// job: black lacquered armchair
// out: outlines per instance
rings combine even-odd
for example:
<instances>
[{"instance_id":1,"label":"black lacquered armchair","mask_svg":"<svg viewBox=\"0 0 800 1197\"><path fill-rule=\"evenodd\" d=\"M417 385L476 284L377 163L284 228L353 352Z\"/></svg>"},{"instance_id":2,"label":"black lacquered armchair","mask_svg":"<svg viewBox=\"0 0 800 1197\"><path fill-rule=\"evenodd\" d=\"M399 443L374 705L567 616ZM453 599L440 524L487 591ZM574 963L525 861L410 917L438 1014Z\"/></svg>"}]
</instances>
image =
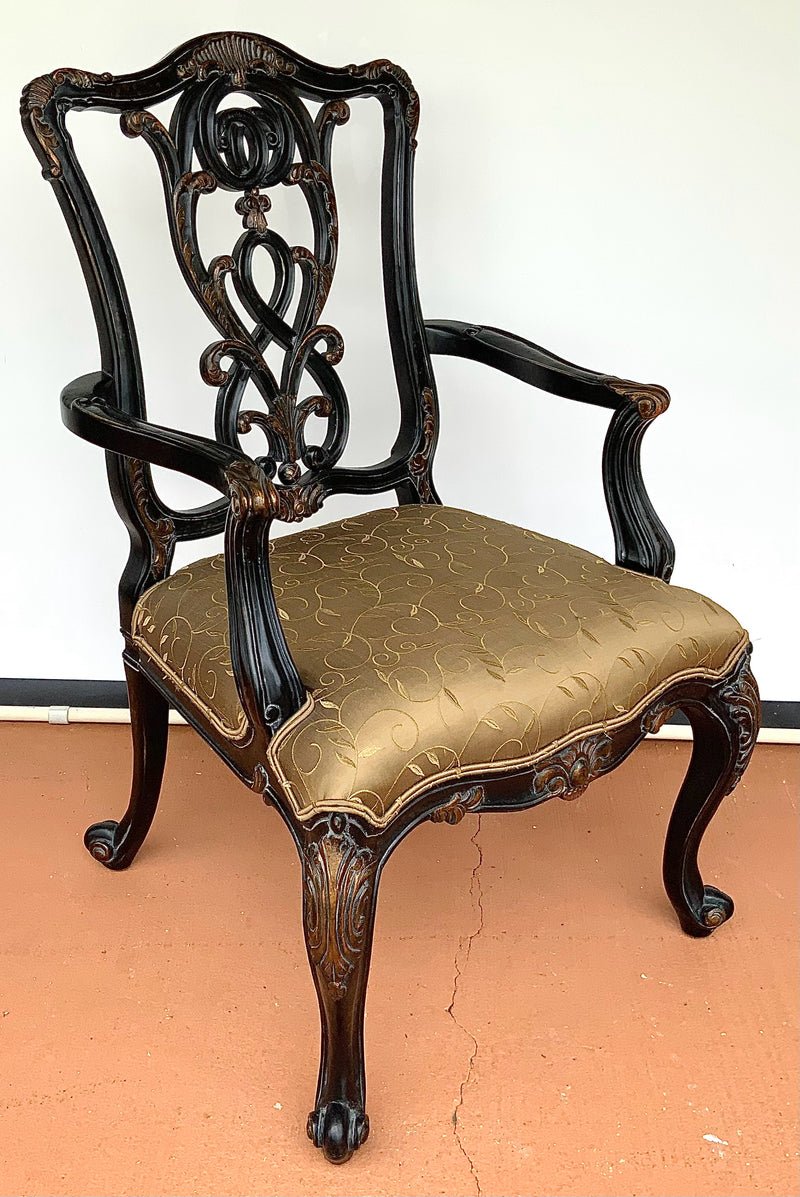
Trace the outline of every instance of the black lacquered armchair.
<instances>
[{"instance_id":1,"label":"black lacquered armchair","mask_svg":"<svg viewBox=\"0 0 800 1197\"><path fill-rule=\"evenodd\" d=\"M670 401L666 390L578 368L516 335L480 325L421 318L411 232L412 175L420 102L407 73L386 59L334 69L318 65L259 35L221 32L192 40L148 70L116 76L66 68L35 79L22 94L22 124L69 225L91 297L100 341L100 368L64 388L61 414L70 430L105 449L112 497L130 535L130 554L118 589L135 758L130 803L122 819L91 825L84 839L91 855L111 870L127 868L141 847L156 811L166 751L169 707L174 706L252 790L278 809L301 855L305 941L320 1008L322 1043L318 1089L307 1132L331 1162L346 1161L368 1136L362 1020L381 868L397 844L423 819L453 824L477 812L520 811L553 798L574 799L680 708L695 732L692 759L669 825L662 875L683 931L705 937L733 914L731 898L701 880L696 857L704 828L749 763L760 719L747 634L727 611L700 594L669 586L674 548L647 495L640 472L640 439ZM557 396L609 409L602 466L604 489L615 538L616 564L537 532L441 504L432 473L440 422L431 357L440 354L467 356ZM187 286L216 332L200 358L200 374L216 394L215 440L149 423L135 330L117 258L66 127L67 114L83 108L118 114L122 131L159 169L175 258ZM348 400L336 368L344 353L344 338L323 317L336 266L338 227L331 157L334 135L361 99L381 104L384 130L381 219L385 303L400 411L399 434L384 460L357 468L340 465L348 434ZM335 494L396 495L396 505L272 539L275 522L301 522ZM240 223L234 245L208 261L198 245L197 214L205 195L231 192L231 218ZM279 185L299 191L311 215L313 245L290 245L272 226L270 192ZM153 486L152 465L182 472L215 488L219 498L192 511L172 508ZM224 552L172 570L174 545L224 532ZM253 263L266 255L272 272L269 295L257 285ZM162 124L159 105L175 104Z\"/></svg>"}]
</instances>

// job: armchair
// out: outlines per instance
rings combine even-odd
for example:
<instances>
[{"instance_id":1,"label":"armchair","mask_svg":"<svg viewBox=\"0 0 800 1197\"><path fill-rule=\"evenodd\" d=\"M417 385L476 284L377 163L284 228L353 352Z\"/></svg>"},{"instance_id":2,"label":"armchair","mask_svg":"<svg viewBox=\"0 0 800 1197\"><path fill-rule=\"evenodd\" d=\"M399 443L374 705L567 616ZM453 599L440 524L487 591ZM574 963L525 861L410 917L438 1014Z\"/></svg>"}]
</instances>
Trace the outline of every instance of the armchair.
<instances>
[{"instance_id":1,"label":"armchair","mask_svg":"<svg viewBox=\"0 0 800 1197\"><path fill-rule=\"evenodd\" d=\"M731 898L701 880L696 857L705 827L748 765L760 719L747 635L730 613L700 594L669 586L674 548L644 489L639 456L643 433L670 402L666 390L578 368L518 336L489 327L422 318L416 284L410 207L420 100L404 70L388 61L325 68L263 37L219 32L189 41L150 69L117 77L64 67L34 80L22 94L23 128L63 211L81 262L98 327L101 369L66 386L60 402L66 427L105 450L112 497L130 535L130 554L118 588L135 760L130 801L123 818L92 825L84 838L91 856L111 870L131 865L156 811L166 751L168 706L175 707L251 790L278 809L297 847L302 867L304 931L323 1027L319 1081L307 1133L331 1162L345 1162L368 1136L362 1020L381 869L397 844L423 819L453 824L476 812L519 811L553 798L574 799L680 708L695 732L693 755L667 831L663 871L666 890L685 933L705 937L733 914ZM431 356L454 353L500 369L552 394L607 408L611 414L603 455L603 483L615 539L616 564L532 531L441 504L432 476L440 420ZM148 422L135 327L115 252L65 125L69 112L95 108L118 115L124 135L144 143L159 169L175 259L190 291L217 332L199 360L203 380L216 391L215 440ZM330 148L352 102L372 98L382 105L384 130L381 218L385 302L400 409L399 433L386 459L357 468L340 465L349 426L348 400L336 370L345 348L341 334L321 320L336 268L338 227ZM206 260L197 241L197 212L204 195L230 191L242 228L231 251ZM398 504L272 540L274 522L300 522L336 493L375 495L394 490ZM291 246L272 228L270 190L278 185L299 189L311 214L314 247ZM171 508L152 484L151 465L186 473L218 490L220 498L190 511ZM224 531L224 552L172 570L174 545ZM252 270L256 253L268 255L273 291L262 295ZM253 432L266 438L266 453L242 447ZM283 351L280 370L267 363L267 348ZM155 110L175 100L165 124Z\"/></svg>"}]
</instances>

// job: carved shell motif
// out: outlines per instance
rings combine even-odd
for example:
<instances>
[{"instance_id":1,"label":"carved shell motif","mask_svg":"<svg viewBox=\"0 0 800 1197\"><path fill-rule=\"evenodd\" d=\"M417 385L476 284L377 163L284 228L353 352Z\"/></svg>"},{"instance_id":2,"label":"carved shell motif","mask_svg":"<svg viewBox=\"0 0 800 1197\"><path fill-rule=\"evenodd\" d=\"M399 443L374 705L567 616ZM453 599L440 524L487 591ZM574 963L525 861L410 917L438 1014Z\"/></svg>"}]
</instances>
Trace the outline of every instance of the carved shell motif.
<instances>
[{"instance_id":1,"label":"carved shell motif","mask_svg":"<svg viewBox=\"0 0 800 1197\"><path fill-rule=\"evenodd\" d=\"M309 954L330 988L335 1001L345 994L350 976L363 950L370 922L378 860L370 849L358 846L350 833L347 818L336 814L331 820L330 830L320 839L308 844L304 852L304 916Z\"/></svg>"},{"instance_id":2,"label":"carved shell motif","mask_svg":"<svg viewBox=\"0 0 800 1197\"><path fill-rule=\"evenodd\" d=\"M594 779L611 767L609 759L611 753L612 743L608 736L602 734L573 742L549 759L535 774L533 789L536 796L556 797L566 800L573 800L580 796Z\"/></svg>"},{"instance_id":3,"label":"carved shell motif","mask_svg":"<svg viewBox=\"0 0 800 1197\"><path fill-rule=\"evenodd\" d=\"M202 81L211 71L230 75L236 86L245 87L247 71L256 69L273 77L283 74L295 74L295 64L288 62L266 41L236 33L228 33L218 36L213 36L202 43L178 69L179 76L184 79L196 78Z\"/></svg>"}]
</instances>

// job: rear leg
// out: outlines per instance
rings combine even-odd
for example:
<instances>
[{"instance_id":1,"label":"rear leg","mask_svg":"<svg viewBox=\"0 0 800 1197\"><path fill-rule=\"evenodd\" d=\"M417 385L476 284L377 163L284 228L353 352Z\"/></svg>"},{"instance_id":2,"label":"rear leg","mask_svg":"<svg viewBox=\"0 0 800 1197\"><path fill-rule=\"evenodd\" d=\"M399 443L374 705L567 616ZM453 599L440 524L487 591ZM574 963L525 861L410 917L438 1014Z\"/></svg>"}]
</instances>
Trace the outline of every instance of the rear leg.
<instances>
[{"instance_id":1,"label":"rear leg","mask_svg":"<svg viewBox=\"0 0 800 1197\"><path fill-rule=\"evenodd\" d=\"M168 702L135 665L125 661L125 668L129 700L133 746L133 775L129 807L120 822L109 820L91 825L85 833L84 842L91 855L110 870L122 870L130 865L149 831L157 806L165 762L168 734Z\"/></svg>"},{"instance_id":2,"label":"rear leg","mask_svg":"<svg viewBox=\"0 0 800 1197\"><path fill-rule=\"evenodd\" d=\"M664 886L685 932L696 937L706 936L733 915L733 900L716 887L703 885L697 862L698 851L704 833L723 798L735 788L748 764L754 748L760 722L760 707L757 684L749 668L749 650L729 678L710 688L704 701L694 699L684 705L693 730L693 747L691 761L672 814L667 833L664 856Z\"/></svg>"}]
</instances>

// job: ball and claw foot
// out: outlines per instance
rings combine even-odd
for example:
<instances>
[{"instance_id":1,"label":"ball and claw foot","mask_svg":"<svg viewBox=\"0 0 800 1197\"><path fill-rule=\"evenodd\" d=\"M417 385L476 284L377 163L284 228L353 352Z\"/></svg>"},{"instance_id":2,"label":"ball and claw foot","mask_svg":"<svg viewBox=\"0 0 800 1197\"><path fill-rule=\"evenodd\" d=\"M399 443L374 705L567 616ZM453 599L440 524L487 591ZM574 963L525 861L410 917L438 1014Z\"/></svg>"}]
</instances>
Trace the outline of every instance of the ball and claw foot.
<instances>
[{"instance_id":1,"label":"ball and claw foot","mask_svg":"<svg viewBox=\"0 0 800 1197\"><path fill-rule=\"evenodd\" d=\"M347 1162L358 1148L366 1141L369 1131L369 1119L365 1113L343 1101L334 1101L311 1112L308 1117L307 1128L308 1135L316 1147L320 1148L329 1162L339 1164Z\"/></svg>"},{"instance_id":2,"label":"ball and claw foot","mask_svg":"<svg viewBox=\"0 0 800 1197\"><path fill-rule=\"evenodd\" d=\"M117 834L119 825L117 821L109 820L91 825L87 830L84 836L84 843L91 856L106 867L112 870L120 870L126 868L131 862L133 855L124 851L124 845L120 843Z\"/></svg>"},{"instance_id":3,"label":"ball and claw foot","mask_svg":"<svg viewBox=\"0 0 800 1197\"><path fill-rule=\"evenodd\" d=\"M693 910L680 913L680 919L683 930L688 934L697 937L705 937L709 935L718 927L730 919L734 911L734 904L732 899L722 891L712 886L704 886L703 899L698 912Z\"/></svg>"}]
</instances>

